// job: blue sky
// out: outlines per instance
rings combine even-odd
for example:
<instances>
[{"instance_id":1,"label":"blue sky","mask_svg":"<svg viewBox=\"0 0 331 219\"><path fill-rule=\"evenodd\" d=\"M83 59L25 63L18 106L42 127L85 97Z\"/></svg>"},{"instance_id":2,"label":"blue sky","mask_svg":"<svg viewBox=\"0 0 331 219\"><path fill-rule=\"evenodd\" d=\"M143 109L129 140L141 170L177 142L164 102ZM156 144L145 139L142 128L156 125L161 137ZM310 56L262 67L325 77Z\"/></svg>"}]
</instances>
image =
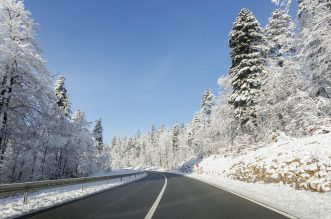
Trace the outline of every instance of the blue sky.
<instances>
[{"instance_id":1,"label":"blue sky","mask_svg":"<svg viewBox=\"0 0 331 219\"><path fill-rule=\"evenodd\" d=\"M205 89L210 88L218 94L217 80L222 74L226 74L230 64L228 44L228 35L233 23L241 8L250 8L263 26L275 7L270 0L86 0L25 0L26 8L32 12L33 17L40 25L38 36L49 69L53 75L63 75L67 78L66 85L70 95L73 110L84 109L90 122L102 117L103 121L105 142L110 142L113 135L127 136L131 135L137 130L147 131L153 124L171 126L177 121L186 122L190 120L195 111L199 109L201 96Z\"/></svg>"}]
</instances>

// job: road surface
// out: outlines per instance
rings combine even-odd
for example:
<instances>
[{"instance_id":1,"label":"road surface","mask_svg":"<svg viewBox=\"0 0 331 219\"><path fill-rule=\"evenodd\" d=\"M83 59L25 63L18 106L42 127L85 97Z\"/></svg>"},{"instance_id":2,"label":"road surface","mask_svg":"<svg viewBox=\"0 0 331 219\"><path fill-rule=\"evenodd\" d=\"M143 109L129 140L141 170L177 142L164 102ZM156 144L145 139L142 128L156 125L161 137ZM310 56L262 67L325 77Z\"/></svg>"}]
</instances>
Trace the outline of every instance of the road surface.
<instances>
[{"instance_id":1,"label":"road surface","mask_svg":"<svg viewBox=\"0 0 331 219\"><path fill-rule=\"evenodd\" d=\"M274 218L281 219L286 217L254 203L213 186L190 178L175 174L169 173L165 173L149 172L148 176L143 179L127 185L106 191L89 197L56 207L29 215L20 218L43 219L52 219L97 218L142 219L146 218L161 219L166 219L187 218L191 219L198 218L206 219L210 218L233 219L251 219L270 219Z\"/></svg>"}]
</instances>

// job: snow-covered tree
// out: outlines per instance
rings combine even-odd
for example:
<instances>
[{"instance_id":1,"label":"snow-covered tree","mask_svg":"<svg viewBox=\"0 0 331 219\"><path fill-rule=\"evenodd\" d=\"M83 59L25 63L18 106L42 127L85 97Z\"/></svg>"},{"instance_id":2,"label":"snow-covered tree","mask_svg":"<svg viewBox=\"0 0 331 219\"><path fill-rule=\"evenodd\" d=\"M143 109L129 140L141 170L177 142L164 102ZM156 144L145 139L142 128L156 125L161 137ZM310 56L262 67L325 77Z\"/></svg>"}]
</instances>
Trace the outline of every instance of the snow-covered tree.
<instances>
[{"instance_id":1,"label":"snow-covered tree","mask_svg":"<svg viewBox=\"0 0 331 219\"><path fill-rule=\"evenodd\" d=\"M204 92L202 99L201 106L202 111L203 111L208 121L209 116L210 117L212 110L212 109L215 105L215 97L211 91L212 90L208 89Z\"/></svg>"},{"instance_id":2,"label":"snow-covered tree","mask_svg":"<svg viewBox=\"0 0 331 219\"><path fill-rule=\"evenodd\" d=\"M300 25L300 49L300 55L302 66L301 70L309 77L311 82L308 86L311 96L318 97L331 98L331 40L330 36L331 20L331 4L330 0L321 0L317 1L305 0L298 0L299 7L298 14Z\"/></svg>"},{"instance_id":3,"label":"snow-covered tree","mask_svg":"<svg viewBox=\"0 0 331 219\"><path fill-rule=\"evenodd\" d=\"M261 52L262 32L260 25L252 13L247 9L242 9L235 22L232 29L229 42L231 53L232 64L229 70L229 74L231 78L231 84L233 88L233 92L229 98L229 102L233 107L235 111L235 116L244 124L250 121L254 124L256 123L256 116L255 107L257 98L261 84L261 79L263 72L264 65L263 67Z\"/></svg>"},{"instance_id":4,"label":"snow-covered tree","mask_svg":"<svg viewBox=\"0 0 331 219\"><path fill-rule=\"evenodd\" d=\"M61 76L60 76L58 80L56 81L55 86L55 94L57 98L57 104L58 106L61 110L63 112L64 116L69 118L70 116L71 111L70 108L69 96L65 87L64 81L65 83L65 77Z\"/></svg>"},{"instance_id":5,"label":"snow-covered tree","mask_svg":"<svg viewBox=\"0 0 331 219\"><path fill-rule=\"evenodd\" d=\"M103 131L102 122L101 118L98 120L97 120L92 133L93 133L93 135L95 142L95 146L97 150L101 153L101 152L103 148Z\"/></svg>"},{"instance_id":6,"label":"snow-covered tree","mask_svg":"<svg viewBox=\"0 0 331 219\"><path fill-rule=\"evenodd\" d=\"M157 141L157 132L155 124L153 124L151 129L149 133L149 141L152 147L156 147Z\"/></svg>"},{"instance_id":7,"label":"snow-covered tree","mask_svg":"<svg viewBox=\"0 0 331 219\"><path fill-rule=\"evenodd\" d=\"M218 153L226 156L241 153L252 149L258 146L255 142L275 140L281 134L293 136L301 136L313 133L318 130L320 125L330 121L330 115L325 112L331 112L330 102L326 95L310 96L308 92L311 78L307 77L313 70L317 73L330 73L327 69L330 63L328 59L328 38L330 34L326 30L329 23L322 24L322 18L328 23L328 15L323 12L321 17L317 16L320 10L326 10L329 1L325 0L311 2L307 0L299 0L300 6L299 18L302 25L300 32L301 36L297 37L294 23L289 15L291 0L272 0L281 7L274 12L265 30L262 30L256 19L249 10L243 9L238 16L230 35L230 44L232 64L228 75L219 79L220 89L220 95L215 99L210 91L205 92L202 106L187 125L181 125L177 122L171 129L152 127L151 131L138 137L120 138L113 143L112 154L112 163L118 167L122 166L152 165L167 168L177 168L184 162L190 159ZM313 27L320 35L317 42L313 43L309 41L314 39ZM313 60L324 61L326 63L316 62L320 65L312 69ZM308 23L319 21L319 25ZM299 37L300 46L297 45Z\"/></svg>"},{"instance_id":8,"label":"snow-covered tree","mask_svg":"<svg viewBox=\"0 0 331 219\"><path fill-rule=\"evenodd\" d=\"M180 130L180 126L178 122L177 122L173 128L173 137L172 141L173 145L172 143L174 153L176 153L179 149L179 140Z\"/></svg>"},{"instance_id":9,"label":"snow-covered tree","mask_svg":"<svg viewBox=\"0 0 331 219\"><path fill-rule=\"evenodd\" d=\"M266 69L266 74L262 81L261 89L262 91L259 99L259 103L257 107L259 123L259 130L257 135L262 139L267 138L276 132L282 132L288 135L297 136L306 135L309 131L318 121L323 114L320 109L320 105L324 105L313 99L308 95L306 85L309 84L309 78L304 75L304 68L305 64L298 54L297 38L295 35L295 26L291 18L285 10L281 9L277 9L269 20L266 30L266 38L268 43L269 49L267 60L268 65Z\"/></svg>"},{"instance_id":10,"label":"snow-covered tree","mask_svg":"<svg viewBox=\"0 0 331 219\"><path fill-rule=\"evenodd\" d=\"M287 12L289 12L290 6L291 8L292 0L271 0L271 1L280 7Z\"/></svg>"},{"instance_id":11,"label":"snow-covered tree","mask_svg":"<svg viewBox=\"0 0 331 219\"><path fill-rule=\"evenodd\" d=\"M0 183L16 182L86 176L96 170L96 157L89 125L83 112L78 110L70 121L70 107L67 92L64 86L64 78L60 78L56 84L56 93L52 88L52 83L35 36L36 26L29 12L25 9L23 0L0 0Z\"/></svg>"},{"instance_id":12,"label":"snow-covered tree","mask_svg":"<svg viewBox=\"0 0 331 219\"><path fill-rule=\"evenodd\" d=\"M69 176L74 177L82 175L88 175L92 173L96 170L94 166L96 158L95 155L95 150L96 151L93 147L93 143L92 136L90 132L90 126L87 120L84 112L78 109L73 115L71 120L73 128L72 133L73 137L71 139L71 143L66 148L66 159L64 164L66 164L63 168L64 173L66 178Z\"/></svg>"},{"instance_id":13,"label":"snow-covered tree","mask_svg":"<svg viewBox=\"0 0 331 219\"><path fill-rule=\"evenodd\" d=\"M202 149L204 136L206 132L205 132L204 128L205 124L204 122L203 113L199 112L196 112L193 117L191 122L187 125L186 132L186 143L192 152L193 154L197 155L202 154Z\"/></svg>"},{"instance_id":14,"label":"snow-covered tree","mask_svg":"<svg viewBox=\"0 0 331 219\"><path fill-rule=\"evenodd\" d=\"M13 144L12 139L18 136L21 130L28 127L32 127L33 123L40 113L39 107L47 107L47 102L51 96L48 88L49 84L49 75L45 68L43 59L39 48L35 38L35 24L29 12L24 7L23 1L13 0L2 0L0 6L0 102L0 170L3 162L5 152L8 146Z\"/></svg>"},{"instance_id":15,"label":"snow-covered tree","mask_svg":"<svg viewBox=\"0 0 331 219\"><path fill-rule=\"evenodd\" d=\"M294 54L296 49L295 38L295 25L290 15L283 10L278 9L273 12L271 17L265 29L265 32L268 49L268 53L267 55L268 59L268 64L274 67L283 67L285 60L289 59Z\"/></svg>"}]
</instances>

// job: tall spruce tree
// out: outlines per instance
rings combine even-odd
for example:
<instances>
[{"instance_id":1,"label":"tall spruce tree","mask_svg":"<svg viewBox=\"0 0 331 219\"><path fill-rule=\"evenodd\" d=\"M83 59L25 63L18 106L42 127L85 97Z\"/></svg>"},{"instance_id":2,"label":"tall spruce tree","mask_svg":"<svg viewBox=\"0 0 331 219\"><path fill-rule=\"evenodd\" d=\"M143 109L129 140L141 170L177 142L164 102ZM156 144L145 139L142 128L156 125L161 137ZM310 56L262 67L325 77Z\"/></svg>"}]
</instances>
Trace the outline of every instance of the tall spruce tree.
<instances>
[{"instance_id":1,"label":"tall spruce tree","mask_svg":"<svg viewBox=\"0 0 331 219\"><path fill-rule=\"evenodd\" d=\"M296 93L299 88L300 80L297 64L296 40L295 37L295 25L290 15L284 9L277 9L273 12L265 29L265 39L267 47L266 68L267 73L262 80L261 98L259 102L261 104L260 111L265 111L269 109L268 105L275 105L287 99L287 97L291 96Z\"/></svg>"},{"instance_id":2,"label":"tall spruce tree","mask_svg":"<svg viewBox=\"0 0 331 219\"><path fill-rule=\"evenodd\" d=\"M149 141L153 148L156 147L157 139L157 129L155 125L156 124L153 124L151 129L149 133Z\"/></svg>"},{"instance_id":3,"label":"tall spruce tree","mask_svg":"<svg viewBox=\"0 0 331 219\"><path fill-rule=\"evenodd\" d=\"M229 103L233 106L235 115L239 120L242 125L250 121L254 124L256 124L256 115L255 108L257 96L259 95L259 91L261 84L261 77L263 73L263 64L261 52L261 45L263 37L262 34L262 30L257 20L252 13L247 9L242 9L233 26L230 36L229 44L231 51L232 64L229 70L229 74L231 78L231 84L233 88L233 91L229 98Z\"/></svg>"},{"instance_id":4,"label":"tall spruce tree","mask_svg":"<svg viewBox=\"0 0 331 219\"><path fill-rule=\"evenodd\" d=\"M71 111L70 108L69 96L65 87L64 81L65 83L65 77L61 76L60 76L58 80L56 81L55 86L55 93L57 100L57 104L60 109L65 117L70 118Z\"/></svg>"},{"instance_id":5,"label":"tall spruce tree","mask_svg":"<svg viewBox=\"0 0 331 219\"><path fill-rule=\"evenodd\" d=\"M208 120L212 112L212 109L215 105L215 97L212 93L210 89L207 89L204 93L202 99L201 108L205 115Z\"/></svg>"},{"instance_id":6,"label":"tall spruce tree","mask_svg":"<svg viewBox=\"0 0 331 219\"><path fill-rule=\"evenodd\" d=\"M176 153L179 149L179 140L180 130L180 126L178 122L177 122L173 128L172 136L172 140L173 152Z\"/></svg>"},{"instance_id":7,"label":"tall spruce tree","mask_svg":"<svg viewBox=\"0 0 331 219\"><path fill-rule=\"evenodd\" d=\"M267 56L268 58L268 64L274 67L283 67L285 61L294 54L296 50L295 39L295 35L294 28L295 30L295 25L290 15L286 11L281 9L278 9L273 12L271 17L266 27L265 32L268 50Z\"/></svg>"},{"instance_id":8,"label":"tall spruce tree","mask_svg":"<svg viewBox=\"0 0 331 219\"><path fill-rule=\"evenodd\" d=\"M103 133L102 120L101 117L98 121L97 119L95 126L93 130L93 136L95 140L95 145L97 150L100 152L103 150Z\"/></svg>"}]
</instances>

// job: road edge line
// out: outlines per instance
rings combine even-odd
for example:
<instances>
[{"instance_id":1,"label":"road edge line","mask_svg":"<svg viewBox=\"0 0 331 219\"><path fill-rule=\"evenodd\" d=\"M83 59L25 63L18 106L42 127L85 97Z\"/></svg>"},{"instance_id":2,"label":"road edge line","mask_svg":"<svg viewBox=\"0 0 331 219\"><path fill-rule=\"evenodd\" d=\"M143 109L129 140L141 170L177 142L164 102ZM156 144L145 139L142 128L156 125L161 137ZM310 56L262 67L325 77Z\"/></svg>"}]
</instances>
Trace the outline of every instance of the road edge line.
<instances>
[{"instance_id":1,"label":"road edge line","mask_svg":"<svg viewBox=\"0 0 331 219\"><path fill-rule=\"evenodd\" d=\"M154 214L157 207L163 195L167 185L167 178L164 174L160 173L165 178L165 182L162 189L159 194L157 198L153 204L147 215L146 214L145 219L151 219L153 217L153 213Z\"/></svg>"},{"instance_id":2,"label":"road edge line","mask_svg":"<svg viewBox=\"0 0 331 219\"><path fill-rule=\"evenodd\" d=\"M263 203L253 199L245 196L236 192L229 190L223 187L213 183L209 182L206 180L201 179L192 177L193 176L183 175L185 174L174 173L175 174L182 175L182 176L197 180L198 181L205 183L223 190L240 197L252 202L268 209L278 213L291 219L298 219L298 218L285 212L275 208ZM170 172L172 173L174 172Z\"/></svg>"}]
</instances>

